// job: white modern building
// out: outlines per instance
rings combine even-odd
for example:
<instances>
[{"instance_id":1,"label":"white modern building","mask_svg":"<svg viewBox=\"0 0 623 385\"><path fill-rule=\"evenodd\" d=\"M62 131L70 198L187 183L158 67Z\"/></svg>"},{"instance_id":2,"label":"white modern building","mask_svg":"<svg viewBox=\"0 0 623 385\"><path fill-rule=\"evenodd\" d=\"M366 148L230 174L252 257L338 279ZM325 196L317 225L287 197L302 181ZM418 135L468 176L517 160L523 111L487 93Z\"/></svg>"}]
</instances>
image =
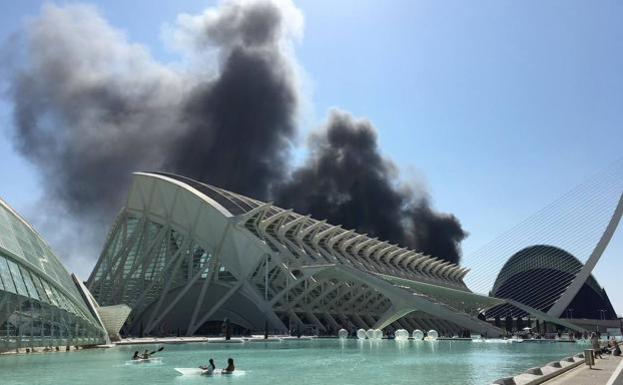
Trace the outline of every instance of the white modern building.
<instances>
[{"instance_id":1,"label":"white modern building","mask_svg":"<svg viewBox=\"0 0 623 385\"><path fill-rule=\"evenodd\" d=\"M209 334L219 331L221 322L227 317L237 328L253 331L313 330L322 333L336 334L339 329L376 328L435 329L447 335L467 330L491 336L500 336L504 331L484 321L482 315L488 309L504 303L512 303L537 317L577 330L576 326L521 304L471 293L462 280L469 271L457 265L284 209L173 174L137 172L134 176L125 207L120 212L109 234L102 253L87 283L88 288L101 305L125 304L133 308L123 331L129 335Z\"/></svg>"}]
</instances>

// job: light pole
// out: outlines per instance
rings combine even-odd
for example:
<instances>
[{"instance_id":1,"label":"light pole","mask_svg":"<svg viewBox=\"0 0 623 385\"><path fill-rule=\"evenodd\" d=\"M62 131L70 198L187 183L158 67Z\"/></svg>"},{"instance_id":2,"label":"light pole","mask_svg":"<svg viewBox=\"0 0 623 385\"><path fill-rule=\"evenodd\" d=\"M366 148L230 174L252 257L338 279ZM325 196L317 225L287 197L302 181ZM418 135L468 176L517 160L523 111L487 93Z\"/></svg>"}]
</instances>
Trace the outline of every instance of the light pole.
<instances>
[{"instance_id":1,"label":"light pole","mask_svg":"<svg viewBox=\"0 0 623 385\"><path fill-rule=\"evenodd\" d=\"M569 319L573 319L573 313L574 309L570 308L568 310L567 308L567 313L569 314L567 314Z\"/></svg>"},{"instance_id":2,"label":"light pole","mask_svg":"<svg viewBox=\"0 0 623 385\"><path fill-rule=\"evenodd\" d=\"M601 309L599 310L600 314L600 318L601 320L605 320L605 314L606 310L605 309Z\"/></svg>"}]
</instances>

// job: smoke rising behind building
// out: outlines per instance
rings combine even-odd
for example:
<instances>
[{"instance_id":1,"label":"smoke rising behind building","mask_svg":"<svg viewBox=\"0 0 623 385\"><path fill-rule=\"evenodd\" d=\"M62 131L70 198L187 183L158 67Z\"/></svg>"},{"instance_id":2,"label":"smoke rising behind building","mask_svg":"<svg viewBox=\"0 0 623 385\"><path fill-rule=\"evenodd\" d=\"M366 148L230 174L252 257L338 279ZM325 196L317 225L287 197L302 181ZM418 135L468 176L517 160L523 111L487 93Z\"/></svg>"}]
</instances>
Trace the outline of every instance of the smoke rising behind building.
<instances>
[{"instance_id":1,"label":"smoke rising behind building","mask_svg":"<svg viewBox=\"0 0 623 385\"><path fill-rule=\"evenodd\" d=\"M46 192L45 210L65 213L64 232L48 237L63 254L92 263L114 216L124 199L132 171L160 169L180 174L302 212L455 262L460 258L460 242L466 235L455 216L434 212L426 195L406 188L392 162L381 155L371 123L334 110L324 127L312 133L308 143L309 157L299 169L290 165L291 151L295 145L300 94L296 60L291 47L302 31L302 14L288 1L229 2L228 1L197 15L181 15L166 31L184 52L186 69L160 63L142 46L129 41L122 31L112 27L94 8L86 5L45 5L38 16L26 23L17 44L12 44L1 59L6 66L7 96L14 108L15 124L13 136L16 149L36 167ZM90 247L75 248L76 242L66 238L78 234ZM45 219L37 222L52 233L61 226L57 223L46 223Z\"/></svg>"}]
</instances>

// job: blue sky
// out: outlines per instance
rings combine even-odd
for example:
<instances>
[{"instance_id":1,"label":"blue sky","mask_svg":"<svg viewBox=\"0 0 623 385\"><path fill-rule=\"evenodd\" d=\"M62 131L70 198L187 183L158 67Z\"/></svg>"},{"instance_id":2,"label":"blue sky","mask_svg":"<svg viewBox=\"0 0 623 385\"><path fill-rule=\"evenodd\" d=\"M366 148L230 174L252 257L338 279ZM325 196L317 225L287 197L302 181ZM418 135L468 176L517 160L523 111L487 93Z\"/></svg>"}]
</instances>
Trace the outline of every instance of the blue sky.
<instances>
[{"instance_id":1,"label":"blue sky","mask_svg":"<svg viewBox=\"0 0 623 385\"><path fill-rule=\"evenodd\" d=\"M623 26L623 3L619 1L408 1L342 1L296 1L305 18L305 35L296 47L296 55L309 83L309 109L302 127L303 133L324 121L329 109L336 106L371 120L378 130L382 151L399 165L405 177L423 178L438 210L455 213L470 234L463 246L466 255L553 200L620 156L623 142ZM210 1L181 0L155 3L147 0L129 1L93 1L112 25L125 31L130 41L145 45L158 60L166 62L178 59L160 41L161 24L173 21L178 13L195 13L215 3ZM13 150L9 139L11 124L10 109L4 101L0 106L0 195L19 211L25 212L41 196L36 171ZM616 268L623 253L623 232L620 228L596 270L596 277L607 290L618 313L623 312L623 286ZM26 16L37 14L42 1L0 2L0 39L17 30Z\"/></svg>"}]
</instances>

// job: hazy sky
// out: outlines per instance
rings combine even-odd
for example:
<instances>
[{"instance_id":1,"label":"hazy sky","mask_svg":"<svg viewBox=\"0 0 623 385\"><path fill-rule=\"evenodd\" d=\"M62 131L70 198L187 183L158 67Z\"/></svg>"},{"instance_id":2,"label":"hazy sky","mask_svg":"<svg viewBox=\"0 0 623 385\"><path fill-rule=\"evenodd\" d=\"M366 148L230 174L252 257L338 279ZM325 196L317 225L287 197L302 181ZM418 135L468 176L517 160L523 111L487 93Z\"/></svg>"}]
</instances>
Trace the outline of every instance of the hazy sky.
<instances>
[{"instance_id":1,"label":"hazy sky","mask_svg":"<svg viewBox=\"0 0 623 385\"><path fill-rule=\"evenodd\" d=\"M306 107L302 116L302 133L325 121L329 108L338 107L371 120L378 131L384 154L395 161L406 176L412 175L415 180L425 180L437 210L456 214L470 235L462 245L466 255L556 198L622 155L623 137L623 2L617 1L359 1L296 1L305 18L304 38L294 47L305 76ZM121 1L93 1L110 24L126 32L129 40L147 46L154 57L163 62L174 62L179 59L162 44L160 33L163 23L172 22L179 13L195 13L215 3L209 1L179 0L167 2ZM12 126L10 108L0 101L0 196L32 221L32 206L44 193L39 187L36 171L13 150L9 137ZM623 252L623 232L620 228L597 268L595 276L606 289L618 313L623 312L623 283L618 270ZM0 38L5 39L19 28L26 17L38 14L42 1L0 2ZM85 279L92 266L69 266Z\"/></svg>"}]
</instances>

